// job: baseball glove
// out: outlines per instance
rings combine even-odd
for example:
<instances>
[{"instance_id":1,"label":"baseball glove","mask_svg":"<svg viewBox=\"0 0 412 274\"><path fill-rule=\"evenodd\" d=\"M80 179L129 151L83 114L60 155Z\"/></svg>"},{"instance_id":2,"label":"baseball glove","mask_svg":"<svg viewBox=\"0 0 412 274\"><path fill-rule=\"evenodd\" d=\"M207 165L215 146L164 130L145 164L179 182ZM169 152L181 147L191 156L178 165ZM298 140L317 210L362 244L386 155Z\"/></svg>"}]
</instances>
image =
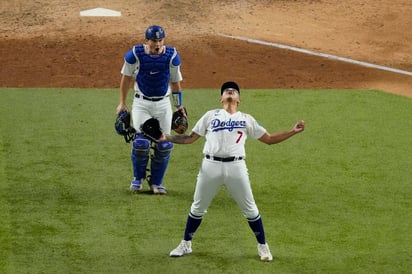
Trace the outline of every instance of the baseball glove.
<instances>
[{"instance_id":1,"label":"baseball glove","mask_svg":"<svg viewBox=\"0 0 412 274\"><path fill-rule=\"evenodd\" d=\"M118 134L123 136L126 142L128 143L135 138L136 131L132 126L131 128L130 121L131 121L130 114L128 111L123 111L118 114L118 115L115 121L115 129Z\"/></svg>"},{"instance_id":2,"label":"baseball glove","mask_svg":"<svg viewBox=\"0 0 412 274\"><path fill-rule=\"evenodd\" d=\"M154 118L151 118L147 120L142 124L140 129L143 134L147 137L154 141L154 142L158 142L158 141L162 135L162 130L161 132L160 124L158 120Z\"/></svg>"},{"instance_id":3,"label":"baseball glove","mask_svg":"<svg viewBox=\"0 0 412 274\"><path fill-rule=\"evenodd\" d=\"M188 127L188 123L187 114L186 108L182 107L174 112L172 118L172 124L171 129L175 131L176 133L181 134L185 133Z\"/></svg>"}]
</instances>

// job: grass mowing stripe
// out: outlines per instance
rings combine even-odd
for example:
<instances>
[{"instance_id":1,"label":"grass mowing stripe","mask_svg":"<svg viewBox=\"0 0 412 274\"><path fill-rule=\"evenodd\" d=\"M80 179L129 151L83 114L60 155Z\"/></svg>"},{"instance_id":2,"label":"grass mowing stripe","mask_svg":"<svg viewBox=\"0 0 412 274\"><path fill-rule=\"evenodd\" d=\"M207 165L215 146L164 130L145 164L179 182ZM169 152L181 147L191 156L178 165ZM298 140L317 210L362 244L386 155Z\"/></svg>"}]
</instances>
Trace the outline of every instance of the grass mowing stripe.
<instances>
[{"instance_id":1,"label":"grass mowing stripe","mask_svg":"<svg viewBox=\"0 0 412 274\"><path fill-rule=\"evenodd\" d=\"M0 207L0 247L0 272L4 274L4 270L9 268L10 261L8 260L11 249L12 240L11 239L11 230L12 232L10 221L11 223L9 211L10 213L10 206L8 202L7 203L8 186L6 183L6 149L4 141L3 133L1 133L0 138L0 202L1 200Z\"/></svg>"},{"instance_id":2,"label":"grass mowing stripe","mask_svg":"<svg viewBox=\"0 0 412 274\"><path fill-rule=\"evenodd\" d=\"M412 151L411 134L411 99L373 91L244 90L240 110L251 114L271 132L290 128L297 119L305 119L308 127L304 133L276 146L266 146L251 139L247 144L247 161L255 196L264 221L268 240L275 257L275 263L265 265L258 261L255 240L239 210L224 189L218 194L195 238L193 255L177 259L169 258L168 253L181 239L187 214L191 201L197 172L201 159L202 140L190 146L175 146L165 180L170 193L166 196L132 195L127 191L131 173L129 156L130 148L114 131L114 111L118 97L118 90L50 89L0 89L1 103L1 172L2 221L0 225L1 243L0 273L72 272L85 273L190 273L195 271L201 273L294 273L298 272L357 273L374 272L407 273L411 266L411 204L410 167ZM187 90L185 96L191 127L207 109L220 107L217 98L219 90Z\"/></svg>"}]
</instances>

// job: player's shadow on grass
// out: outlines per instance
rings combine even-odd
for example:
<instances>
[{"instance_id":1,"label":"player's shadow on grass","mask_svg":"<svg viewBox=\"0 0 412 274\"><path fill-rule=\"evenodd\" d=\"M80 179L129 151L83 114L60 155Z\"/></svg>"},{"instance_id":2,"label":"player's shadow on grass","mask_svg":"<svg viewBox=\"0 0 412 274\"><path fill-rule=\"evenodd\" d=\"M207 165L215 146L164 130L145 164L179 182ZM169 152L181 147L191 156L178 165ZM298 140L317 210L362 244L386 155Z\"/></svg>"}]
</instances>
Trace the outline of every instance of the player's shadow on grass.
<instances>
[{"instance_id":1,"label":"player's shadow on grass","mask_svg":"<svg viewBox=\"0 0 412 274\"><path fill-rule=\"evenodd\" d=\"M152 190L148 189L149 190L142 190L138 192L133 192L128 189L127 190L128 194L133 195L146 195L161 196L168 195L166 194L154 194Z\"/></svg>"}]
</instances>

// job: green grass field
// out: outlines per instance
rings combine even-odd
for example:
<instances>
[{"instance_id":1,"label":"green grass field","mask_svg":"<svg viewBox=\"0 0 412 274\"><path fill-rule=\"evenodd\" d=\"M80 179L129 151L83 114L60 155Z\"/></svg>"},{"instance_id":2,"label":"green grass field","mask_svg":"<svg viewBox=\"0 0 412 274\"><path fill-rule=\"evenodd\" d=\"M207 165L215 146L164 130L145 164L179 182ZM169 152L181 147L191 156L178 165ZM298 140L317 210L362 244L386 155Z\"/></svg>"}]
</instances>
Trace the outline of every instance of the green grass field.
<instances>
[{"instance_id":1,"label":"green grass field","mask_svg":"<svg viewBox=\"0 0 412 274\"><path fill-rule=\"evenodd\" d=\"M255 197L263 218L269 244L275 259L270 263L261 263L257 255L256 241L240 211L224 189L216 197L193 241L193 254L180 258L171 258L167 255L181 240L188 211L191 203L197 172L202 156L203 140L191 145L175 145L165 180L169 195L155 196L146 194L132 195L128 190L131 177L130 146L113 129L119 92L115 89L0 89L0 117L1 121L0 158L0 273L410 273L412 266L412 99L374 91L243 90L240 110L251 114L270 132L288 129L300 118L306 121L306 131L278 145L268 146L253 140L247 140L247 161ZM190 128L209 108L220 108L219 90L185 90L184 101L190 116Z\"/></svg>"}]
</instances>

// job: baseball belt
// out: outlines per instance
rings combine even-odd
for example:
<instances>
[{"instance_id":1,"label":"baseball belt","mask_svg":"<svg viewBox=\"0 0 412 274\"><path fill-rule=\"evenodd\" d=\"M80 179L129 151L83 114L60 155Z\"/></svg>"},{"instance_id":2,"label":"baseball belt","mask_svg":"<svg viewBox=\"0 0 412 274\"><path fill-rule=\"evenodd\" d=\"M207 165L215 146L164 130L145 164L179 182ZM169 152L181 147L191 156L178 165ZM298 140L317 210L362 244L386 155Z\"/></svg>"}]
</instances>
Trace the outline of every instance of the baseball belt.
<instances>
[{"instance_id":1,"label":"baseball belt","mask_svg":"<svg viewBox=\"0 0 412 274\"><path fill-rule=\"evenodd\" d=\"M208 155L205 155L205 158L208 159L216 161L225 162L230 162L244 159L245 158L241 156L239 157L235 156L231 157L220 157Z\"/></svg>"},{"instance_id":2,"label":"baseball belt","mask_svg":"<svg viewBox=\"0 0 412 274\"><path fill-rule=\"evenodd\" d=\"M135 97L138 98L142 97L145 101L146 100L154 102L159 101L167 97L168 97L168 95L161 97L149 97L135 93Z\"/></svg>"}]
</instances>

